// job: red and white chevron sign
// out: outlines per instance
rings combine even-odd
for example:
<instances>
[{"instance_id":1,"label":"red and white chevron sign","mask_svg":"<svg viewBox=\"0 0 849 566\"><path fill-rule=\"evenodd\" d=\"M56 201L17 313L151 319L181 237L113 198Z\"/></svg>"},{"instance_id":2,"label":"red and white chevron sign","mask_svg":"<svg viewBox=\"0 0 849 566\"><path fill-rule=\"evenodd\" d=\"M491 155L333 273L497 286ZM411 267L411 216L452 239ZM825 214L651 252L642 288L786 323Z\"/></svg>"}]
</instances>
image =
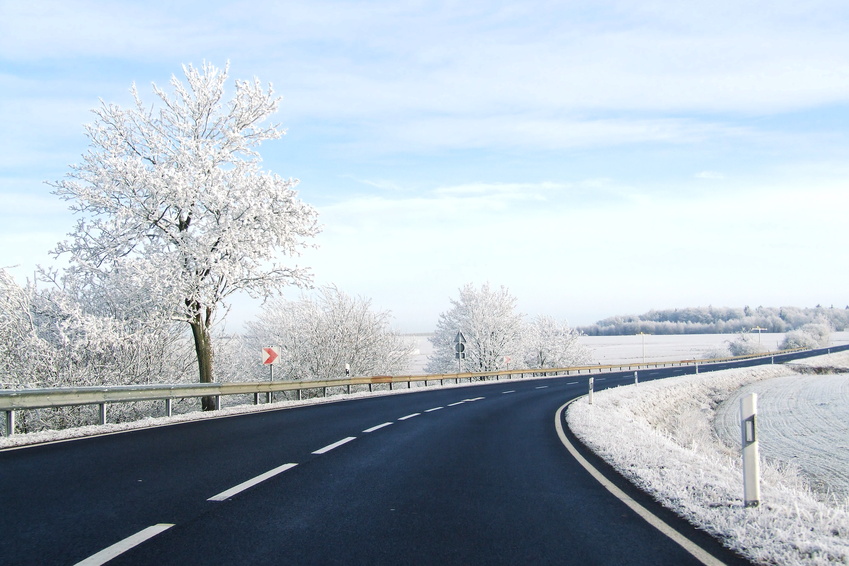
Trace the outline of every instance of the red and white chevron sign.
<instances>
[{"instance_id":1,"label":"red and white chevron sign","mask_svg":"<svg viewBox=\"0 0 849 566\"><path fill-rule=\"evenodd\" d=\"M275 364L279 357L279 350L275 347L266 347L262 349L262 362L264 365Z\"/></svg>"}]
</instances>

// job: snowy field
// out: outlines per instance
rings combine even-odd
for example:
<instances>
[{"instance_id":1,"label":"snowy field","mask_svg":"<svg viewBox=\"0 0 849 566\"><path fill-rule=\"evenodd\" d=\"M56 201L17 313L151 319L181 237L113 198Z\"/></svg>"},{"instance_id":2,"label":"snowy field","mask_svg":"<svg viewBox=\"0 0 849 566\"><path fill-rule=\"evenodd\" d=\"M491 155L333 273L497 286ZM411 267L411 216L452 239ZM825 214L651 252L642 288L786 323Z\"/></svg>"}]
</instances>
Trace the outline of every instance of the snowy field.
<instances>
[{"instance_id":1,"label":"snowy field","mask_svg":"<svg viewBox=\"0 0 849 566\"><path fill-rule=\"evenodd\" d=\"M715 421L715 431L725 444L736 447L740 445L739 398L750 392L757 392L759 411L759 441L761 454L797 468L817 494L826 501L833 501L849 505L849 373L834 375L794 375L751 384L738 391L719 407ZM844 363L849 367L849 356Z\"/></svg>"},{"instance_id":2,"label":"snowy field","mask_svg":"<svg viewBox=\"0 0 849 566\"><path fill-rule=\"evenodd\" d=\"M650 335L608 336L598 337L582 336L578 341L593 352L594 362L603 365L626 364L637 364L645 361L674 361L706 358L709 352L727 347L728 342L734 341L739 335L733 334L694 334L690 335ZM415 343L415 353L410 373L415 375L423 374L427 358L432 352L432 346L428 340L430 334L416 334L407 336ZM783 333L764 333L759 336L764 349L773 351L778 349L778 345L785 338ZM831 345L849 344L849 332L836 332L831 334Z\"/></svg>"},{"instance_id":3,"label":"snowy field","mask_svg":"<svg viewBox=\"0 0 849 566\"><path fill-rule=\"evenodd\" d=\"M637 485L685 518L724 541L726 545L760 564L849 564L849 502L845 495L845 468L849 458L847 424L849 417L846 375L801 375L785 366L764 366L690 376L612 389L596 393L593 406L583 399L571 405L567 418L571 428L585 443ZM737 404L743 389L759 392L759 427L762 463L762 505L757 508L744 508ZM797 362L808 367L849 367L849 354L841 353ZM799 441L801 434L816 441Z\"/></svg>"}]
</instances>

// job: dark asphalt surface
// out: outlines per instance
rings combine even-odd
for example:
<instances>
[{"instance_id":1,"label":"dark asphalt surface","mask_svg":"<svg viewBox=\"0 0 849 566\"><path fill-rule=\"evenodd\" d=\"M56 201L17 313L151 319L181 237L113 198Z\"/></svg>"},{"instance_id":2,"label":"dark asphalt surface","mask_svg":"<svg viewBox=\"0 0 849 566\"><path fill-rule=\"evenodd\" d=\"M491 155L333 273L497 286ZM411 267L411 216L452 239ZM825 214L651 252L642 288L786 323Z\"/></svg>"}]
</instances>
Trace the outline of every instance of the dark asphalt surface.
<instances>
[{"instance_id":1,"label":"dark asphalt surface","mask_svg":"<svg viewBox=\"0 0 849 566\"><path fill-rule=\"evenodd\" d=\"M588 375L538 380L499 381L473 387L429 389L408 394L360 399L196 422L0 452L0 564L74 564L152 525L173 522L174 526L113 560L110 564L581 564L685 565L699 562L601 487L567 452L553 427L556 410L565 402L586 392ZM713 540L673 517L607 468L617 485L728 563L744 563ZM298 465L222 502L207 499L288 462ZM633 372L595 376L596 390L633 381ZM640 371L640 381L680 373L680 368ZM313 452L350 436L352 440L321 455ZM384 423L392 423L369 433L363 431ZM587 454L603 470L605 465Z\"/></svg>"}]
</instances>

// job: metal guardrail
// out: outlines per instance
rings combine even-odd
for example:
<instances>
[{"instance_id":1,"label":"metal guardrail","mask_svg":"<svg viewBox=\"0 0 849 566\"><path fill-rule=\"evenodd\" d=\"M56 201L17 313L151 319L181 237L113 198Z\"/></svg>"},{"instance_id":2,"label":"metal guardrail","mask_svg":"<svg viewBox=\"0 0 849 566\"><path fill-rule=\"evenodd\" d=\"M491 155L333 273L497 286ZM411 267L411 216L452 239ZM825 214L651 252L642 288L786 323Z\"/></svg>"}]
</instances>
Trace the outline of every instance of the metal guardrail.
<instances>
[{"instance_id":1,"label":"metal guardrail","mask_svg":"<svg viewBox=\"0 0 849 566\"><path fill-rule=\"evenodd\" d=\"M768 357L802 351L806 349L796 349L767 353L727 358L605 365L592 365L564 368L524 369L508 369L490 372L424 375L359 377L326 380L175 384L169 385L96 386L42 389L0 390L0 411L5 412L5 436L15 433L15 411L85 405L99 405L99 424L106 424L106 404L158 400L165 401L165 416L171 416L173 400L211 396L216 397L245 394L254 394L254 404L259 404L259 395L264 393L270 403L274 392L297 391L299 400L303 390L322 389L325 396L328 388L344 388L349 395L353 386L367 385L370 392L375 384L388 384L390 391L397 384L406 384L408 389L415 383L444 382L452 379L456 384L463 380L483 380L532 376L567 375L598 372L627 371L663 367L688 366L710 364ZM848 346L831 349L847 349Z\"/></svg>"}]
</instances>

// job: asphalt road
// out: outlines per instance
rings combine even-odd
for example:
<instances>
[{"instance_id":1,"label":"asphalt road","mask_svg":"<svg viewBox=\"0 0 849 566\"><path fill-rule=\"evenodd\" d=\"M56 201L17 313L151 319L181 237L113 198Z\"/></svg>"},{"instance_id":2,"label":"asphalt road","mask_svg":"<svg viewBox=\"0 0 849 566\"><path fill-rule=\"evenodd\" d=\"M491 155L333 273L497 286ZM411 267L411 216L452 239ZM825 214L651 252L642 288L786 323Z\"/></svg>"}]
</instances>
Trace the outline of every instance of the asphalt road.
<instances>
[{"instance_id":1,"label":"asphalt road","mask_svg":"<svg viewBox=\"0 0 849 566\"><path fill-rule=\"evenodd\" d=\"M586 392L588 375L549 379L503 381L463 388L435 388L408 394L352 400L177 425L0 452L0 564L75 564L93 556L101 562L111 546L134 536L144 538L156 524L161 532L117 556L110 564L660 564L700 564L689 552L647 523L601 485L568 453L555 431L554 417L561 404ZM744 563L709 537L674 518L607 469L617 484L726 563ZM633 372L595 376L595 389L633 382ZM641 381L681 371L678 367L641 372ZM586 453L603 470L605 466Z\"/></svg>"}]
</instances>

